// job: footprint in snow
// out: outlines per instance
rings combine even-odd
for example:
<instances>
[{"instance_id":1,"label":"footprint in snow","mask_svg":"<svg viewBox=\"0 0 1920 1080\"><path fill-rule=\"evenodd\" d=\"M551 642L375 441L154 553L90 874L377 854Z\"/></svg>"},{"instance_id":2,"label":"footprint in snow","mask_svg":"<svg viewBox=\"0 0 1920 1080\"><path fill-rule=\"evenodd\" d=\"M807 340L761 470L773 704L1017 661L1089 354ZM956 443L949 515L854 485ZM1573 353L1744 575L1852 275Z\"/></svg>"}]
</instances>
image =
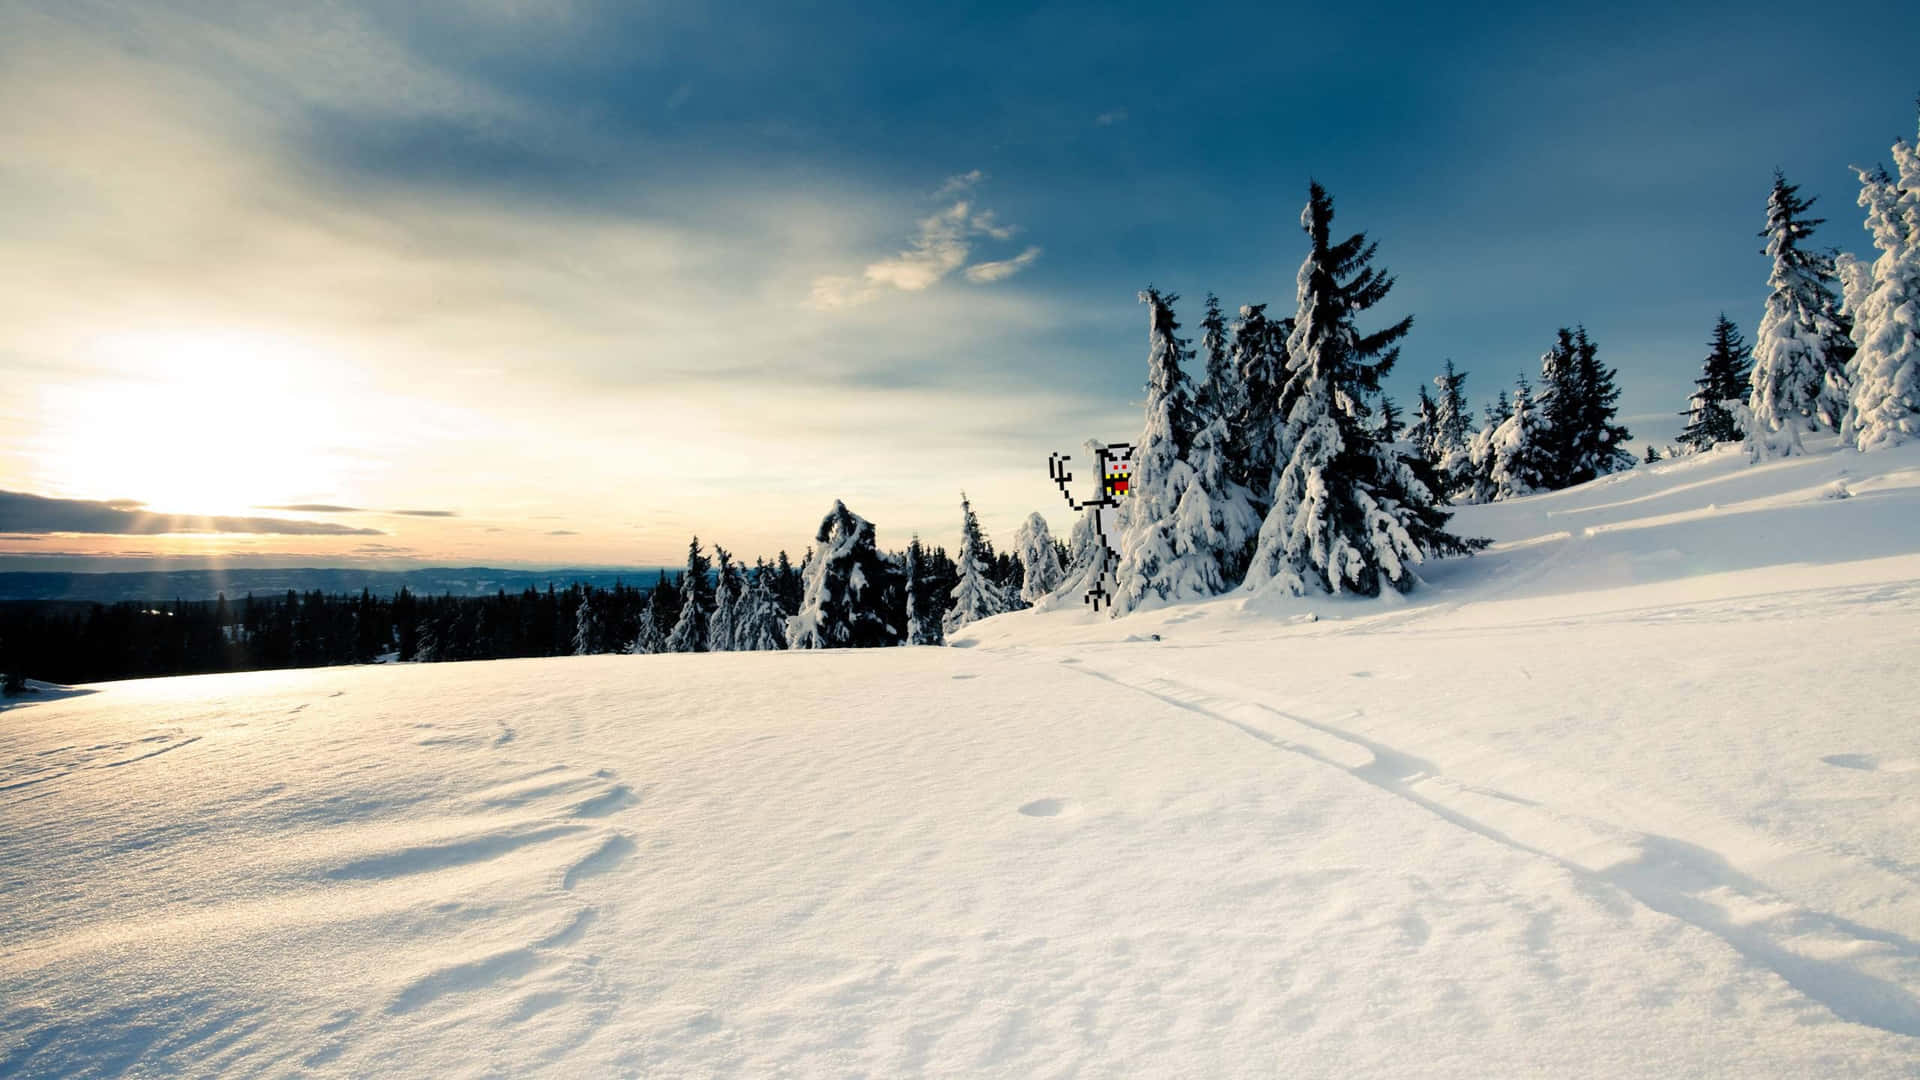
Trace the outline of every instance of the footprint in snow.
<instances>
[{"instance_id":1,"label":"footprint in snow","mask_svg":"<svg viewBox=\"0 0 1920 1080\"><path fill-rule=\"evenodd\" d=\"M1900 759L1882 762L1875 754L1836 754L1820 758L1825 763L1844 768L1866 771L1901 773L1920 770L1920 762L1912 759Z\"/></svg>"},{"instance_id":2,"label":"footprint in snow","mask_svg":"<svg viewBox=\"0 0 1920 1080\"><path fill-rule=\"evenodd\" d=\"M1064 799L1056 798L1043 798L1024 804L1017 809L1020 814L1032 817L1050 817L1059 815L1067 805Z\"/></svg>"}]
</instances>

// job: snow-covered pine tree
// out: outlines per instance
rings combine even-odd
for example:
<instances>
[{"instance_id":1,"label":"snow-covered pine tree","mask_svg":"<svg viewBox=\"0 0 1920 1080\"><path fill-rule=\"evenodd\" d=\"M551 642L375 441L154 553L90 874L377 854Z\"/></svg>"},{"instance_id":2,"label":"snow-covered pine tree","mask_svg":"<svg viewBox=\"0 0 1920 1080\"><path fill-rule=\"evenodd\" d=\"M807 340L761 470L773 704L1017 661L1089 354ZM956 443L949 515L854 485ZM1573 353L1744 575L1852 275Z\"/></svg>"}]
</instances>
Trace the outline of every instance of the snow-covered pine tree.
<instances>
[{"instance_id":1,"label":"snow-covered pine tree","mask_svg":"<svg viewBox=\"0 0 1920 1080\"><path fill-rule=\"evenodd\" d=\"M1201 322L1200 352L1205 366L1205 375L1193 393L1197 424L1203 426L1216 418L1225 418L1229 425L1245 411L1245 389L1235 363L1229 331L1216 296L1210 292L1206 295L1205 314Z\"/></svg>"},{"instance_id":2,"label":"snow-covered pine tree","mask_svg":"<svg viewBox=\"0 0 1920 1080\"><path fill-rule=\"evenodd\" d=\"M594 603L594 591L589 587L583 589L576 611L575 629L572 643L573 655L578 656L590 655L598 651L599 637L599 622Z\"/></svg>"},{"instance_id":3,"label":"snow-covered pine tree","mask_svg":"<svg viewBox=\"0 0 1920 1080\"><path fill-rule=\"evenodd\" d=\"M1418 391L1414 417L1405 430L1405 438L1436 470L1439 464L1439 454L1437 444L1437 405L1425 386L1421 386Z\"/></svg>"},{"instance_id":4,"label":"snow-covered pine tree","mask_svg":"<svg viewBox=\"0 0 1920 1080\"><path fill-rule=\"evenodd\" d=\"M1491 439L1493 464L1490 475L1492 491L1489 501L1497 501L1526 495L1547 489L1548 472L1552 465L1549 449L1543 441L1537 413L1530 402L1530 389L1523 378L1513 394L1510 416L1495 431Z\"/></svg>"},{"instance_id":5,"label":"snow-covered pine tree","mask_svg":"<svg viewBox=\"0 0 1920 1080\"><path fill-rule=\"evenodd\" d=\"M1064 574L1046 519L1037 512L1033 512L1016 533L1016 552L1023 569L1020 597L1029 605L1035 604L1059 587Z\"/></svg>"},{"instance_id":6,"label":"snow-covered pine tree","mask_svg":"<svg viewBox=\"0 0 1920 1080\"><path fill-rule=\"evenodd\" d=\"M1852 396L1846 419L1846 433L1858 449L1865 451L1893 446L1920 436L1920 149L1901 138L1891 147L1896 172L1858 170L1863 187L1858 202L1867 209L1866 225L1880 254L1865 272L1857 262L1848 267L1848 309L1855 321L1853 337L1859 348L1851 363Z\"/></svg>"},{"instance_id":7,"label":"snow-covered pine tree","mask_svg":"<svg viewBox=\"0 0 1920 1080\"><path fill-rule=\"evenodd\" d=\"M1034 606L1042 610L1071 605L1084 605L1086 594L1098 580L1106 564L1106 550L1098 537L1092 510L1079 515L1070 533L1067 544L1068 552L1061 584L1048 597Z\"/></svg>"},{"instance_id":8,"label":"snow-covered pine tree","mask_svg":"<svg viewBox=\"0 0 1920 1080\"><path fill-rule=\"evenodd\" d=\"M942 614L931 601L931 587L933 583L929 575L929 554L916 533L909 544L906 557L906 584L907 628L905 645L944 645Z\"/></svg>"},{"instance_id":9,"label":"snow-covered pine tree","mask_svg":"<svg viewBox=\"0 0 1920 1080\"><path fill-rule=\"evenodd\" d=\"M786 627L788 619L774 590L775 570L762 564L746 578L735 622L735 647L740 651L777 651L787 648Z\"/></svg>"},{"instance_id":10,"label":"snow-covered pine tree","mask_svg":"<svg viewBox=\"0 0 1920 1080\"><path fill-rule=\"evenodd\" d=\"M679 617L667 639L667 650L673 652L704 652L708 650L707 629L713 606L713 596L708 577L710 562L702 552L696 535L690 540L687 564L679 583Z\"/></svg>"},{"instance_id":11,"label":"snow-covered pine tree","mask_svg":"<svg viewBox=\"0 0 1920 1080\"><path fill-rule=\"evenodd\" d=\"M1228 419L1232 441L1227 458L1230 478L1248 488L1257 511L1263 513L1271 503L1278 466L1274 456L1284 419L1279 413L1280 396L1286 379L1286 340L1291 331L1291 318L1277 323L1266 318L1266 304L1242 306L1232 327L1230 363L1239 376L1240 410Z\"/></svg>"},{"instance_id":12,"label":"snow-covered pine tree","mask_svg":"<svg viewBox=\"0 0 1920 1080\"><path fill-rule=\"evenodd\" d=\"M1648 464L1652 464L1657 463L1664 459L1658 450L1653 444L1649 443L1645 447L1643 463Z\"/></svg>"},{"instance_id":13,"label":"snow-covered pine tree","mask_svg":"<svg viewBox=\"0 0 1920 1080\"><path fill-rule=\"evenodd\" d=\"M739 602L743 591L739 568L734 565L731 554L716 544L713 555L716 571L714 594L714 606L708 621L708 651L733 651L736 646L736 631Z\"/></svg>"},{"instance_id":14,"label":"snow-covered pine tree","mask_svg":"<svg viewBox=\"0 0 1920 1080\"><path fill-rule=\"evenodd\" d=\"M977 517L966 496L962 491L963 524L957 559L958 579L952 590L952 603L943 620L943 632L947 637L973 622L1006 612L1009 608L1008 599L990 578L985 541Z\"/></svg>"},{"instance_id":15,"label":"snow-covered pine tree","mask_svg":"<svg viewBox=\"0 0 1920 1080\"><path fill-rule=\"evenodd\" d=\"M1230 586L1224 571L1242 558L1248 533L1242 523L1252 513L1234 511L1233 502L1245 503L1244 493L1225 476L1226 423L1222 418L1183 439L1180 431L1186 379L1182 366L1187 354L1171 304L1178 298L1149 287L1138 297L1149 309L1149 349L1145 428L1134 444L1134 468L1123 510L1113 614L1118 616L1143 607L1218 594ZM1184 456L1197 448L1205 453L1216 489L1207 491Z\"/></svg>"},{"instance_id":16,"label":"snow-covered pine tree","mask_svg":"<svg viewBox=\"0 0 1920 1080\"><path fill-rule=\"evenodd\" d=\"M1836 318L1838 307L1831 284L1834 274L1832 257L1804 246L1822 220L1804 216L1816 200L1799 198L1798 189L1776 171L1768 202L1764 252L1774 260L1769 279L1770 292L1754 343L1749 402L1756 431L1752 431L1754 450L1784 456L1803 453L1802 435L1824 428L1839 429L1847 408L1846 366L1853 349L1846 327Z\"/></svg>"},{"instance_id":17,"label":"snow-covered pine tree","mask_svg":"<svg viewBox=\"0 0 1920 1080\"><path fill-rule=\"evenodd\" d=\"M873 524L847 509L839 500L822 522L815 539L819 546L802 568L803 585L800 612L787 622L789 648L802 649L879 647L899 644L904 629L893 621L893 612L905 609L899 593L902 584L898 570L877 549Z\"/></svg>"},{"instance_id":18,"label":"snow-covered pine tree","mask_svg":"<svg viewBox=\"0 0 1920 1080\"><path fill-rule=\"evenodd\" d=\"M632 654L645 655L666 652L666 638L659 628L661 617L658 606L662 590L657 585L649 594L648 600L640 615L637 635L629 650Z\"/></svg>"},{"instance_id":19,"label":"snow-covered pine tree","mask_svg":"<svg viewBox=\"0 0 1920 1080\"><path fill-rule=\"evenodd\" d=\"M1750 353L1737 327L1722 312L1718 318L1694 393L1690 398L1686 426L1679 437L1681 442L1697 451L1709 449L1718 444L1739 441L1745 436L1734 411L1750 385Z\"/></svg>"},{"instance_id":20,"label":"snow-covered pine tree","mask_svg":"<svg viewBox=\"0 0 1920 1080\"><path fill-rule=\"evenodd\" d=\"M1464 389L1468 373L1456 371L1454 363L1450 358L1444 361L1443 372L1432 380L1440 393L1434 401L1433 442L1428 458L1443 485L1442 495L1452 498L1471 485L1473 479L1469 443L1474 431Z\"/></svg>"},{"instance_id":21,"label":"snow-covered pine tree","mask_svg":"<svg viewBox=\"0 0 1920 1080\"><path fill-rule=\"evenodd\" d=\"M1411 329L1411 316L1366 336L1356 326L1357 317L1386 298L1394 279L1369 265L1377 249L1360 233L1336 244L1330 239L1333 199L1315 182L1301 220L1312 246L1299 272L1295 324L1288 346L1289 381L1281 399L1290 403L1277 451L1287 455L1245 584L1252 589L1280 588L1297 595L1327 592L1377 596L1384 584L1404 592L1417 584L1413 567L1429 555L1460 554L1482 545L1444 532L1448 515L1394 450L1373 439L1368 402L1399 355L1396 343Z\"/></svg>"},{"instance_id":22,"label":"snow-covered pine tree","mask_svg":"<svg viewBox=\"0 0 1920 1080\"><path fill-rule=\"evenodd\" d=\"M1513 409L1503 389L1494 401L1486 407L1483 424L1468 440L1467 465L1461 486L1455 496L1456 500L1473 503L1484 503L1492 501L1495 490L1492 479L1492 471L1495 463L1494 436Z\"/></svg>"},{"instance_id":23,"label":"snow-covered pine tree","mask_svg":"<svg viewBox=\"0 0 1920 1080\"><path fill-rule=\"evenodd\" d=\"M1557 330L1555 343L1541 358L1540 384L1537 391L1530 392L1530 409L1539 444L1548 467L1540 491L1568 486L1573 465L1581 388L1578 383L1577 353L1573 329L1562 327ZM1511 418L1513 410L1510 404L1501 424Z\"/></svg>"}]
</instances>

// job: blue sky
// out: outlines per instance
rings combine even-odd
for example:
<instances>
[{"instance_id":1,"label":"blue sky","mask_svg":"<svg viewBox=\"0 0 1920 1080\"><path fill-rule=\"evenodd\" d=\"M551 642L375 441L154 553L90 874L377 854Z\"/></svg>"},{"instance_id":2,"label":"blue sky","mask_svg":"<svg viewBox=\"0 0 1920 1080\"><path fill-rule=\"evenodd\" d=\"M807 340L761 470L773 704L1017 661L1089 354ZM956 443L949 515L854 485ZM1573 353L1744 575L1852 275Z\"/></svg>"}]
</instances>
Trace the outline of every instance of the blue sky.
<instances>
[{"instance_id":1,"label":"blue sky","mask_svg":"<svg viewBox=\"0 0 1920 1080\"><path fill-rule=\"evenodd\" d=\"M963 487L1000 537L1034 508L1069 524L1043 469L1047 453L1135 430L1145 360L1142 285L1178 291L1191 330L1203 293L1290 308L1308 178L1335 193L1339 226L1370 232L1400 283L1382 318L1416 317L1392 391L1404 401L1449 356L1469 372L1476 402L1533 368L1557 326L1583 321L1619 370L1629 417L1678 411L1719 310L1751 333L1766 292L1757 233L1773 168L1821 197L1824 242L1864 251L1849 164L1879 161L1894 136L1913 136L1920 16L1910 5L1546 8L1232 6L683 5L577 2L247 4L28 0L0 10L0 378L0 490L87 503L132 499L159 513L305 523L271 531L178 537L19 531L0 541L13 554L225 554L257 560L590 563L669 562L692 530L747 554L799 548L834 497L876 521L890 545L914 531L951 543ZM1678 425L1663 418L1630 424L1660 438Z\"/></svg>"}]
</instances>

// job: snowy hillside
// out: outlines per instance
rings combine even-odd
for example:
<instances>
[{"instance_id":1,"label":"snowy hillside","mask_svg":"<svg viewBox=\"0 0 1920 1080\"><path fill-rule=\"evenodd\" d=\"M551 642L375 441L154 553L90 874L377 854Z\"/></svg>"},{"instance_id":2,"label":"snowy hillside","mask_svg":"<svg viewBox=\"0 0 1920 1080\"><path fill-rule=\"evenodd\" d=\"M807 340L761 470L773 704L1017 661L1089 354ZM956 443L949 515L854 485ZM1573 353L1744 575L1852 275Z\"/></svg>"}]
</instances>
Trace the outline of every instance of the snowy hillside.
<instances>
[{"instance_id":1,"label":"snowy hillside","mask_svg":"<svg viewBox=\"0 0 1920 1080\"><path fill-rule=\"evenodd\" d=\"M1427 589L1391 602L1213 601L1109 620L1080 611L1007 614L967 628L951 648L562 659L262 673L109 684L0 711L0 1075L643 1076L1682 1076L1920 1075L1920 690L1920 446L1871 455L1832 452L1750 468L1735 450L1643 468L1571 490L1459 512L1460 531L1498 541L1485 556L1426 567Z\"/></svg>"}]
</instances>

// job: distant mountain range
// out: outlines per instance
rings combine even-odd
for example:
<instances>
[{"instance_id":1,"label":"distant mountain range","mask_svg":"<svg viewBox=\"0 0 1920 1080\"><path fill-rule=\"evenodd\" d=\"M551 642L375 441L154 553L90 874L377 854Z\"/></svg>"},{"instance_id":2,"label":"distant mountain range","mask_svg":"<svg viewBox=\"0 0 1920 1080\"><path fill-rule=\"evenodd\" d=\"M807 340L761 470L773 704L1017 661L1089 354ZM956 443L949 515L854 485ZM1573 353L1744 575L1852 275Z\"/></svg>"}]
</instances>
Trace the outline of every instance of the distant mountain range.
<instances>
[{"instance_id":1,"label":"distant mountain range","mask_svg":"<svg viewBox=\"0 0 1920 1080\"><path fill-rule=\"evenodd\" d=\"M530 570L466 567L381 570L338 568L248 568L94 572L0 572L0 600L53 600L108 603L126 601L213 599L223 592L228 598L319 590L326 594L357 593L364 589L383 596L395 594L403 587L420 594L470 596L490 594L500 590L518 592L530 587L544 590L550 583L561 590L576 582L606 588L618 582L646 585L654 583L662 567L626 567L583 569Z\"/></svg>"}]
</instances>

